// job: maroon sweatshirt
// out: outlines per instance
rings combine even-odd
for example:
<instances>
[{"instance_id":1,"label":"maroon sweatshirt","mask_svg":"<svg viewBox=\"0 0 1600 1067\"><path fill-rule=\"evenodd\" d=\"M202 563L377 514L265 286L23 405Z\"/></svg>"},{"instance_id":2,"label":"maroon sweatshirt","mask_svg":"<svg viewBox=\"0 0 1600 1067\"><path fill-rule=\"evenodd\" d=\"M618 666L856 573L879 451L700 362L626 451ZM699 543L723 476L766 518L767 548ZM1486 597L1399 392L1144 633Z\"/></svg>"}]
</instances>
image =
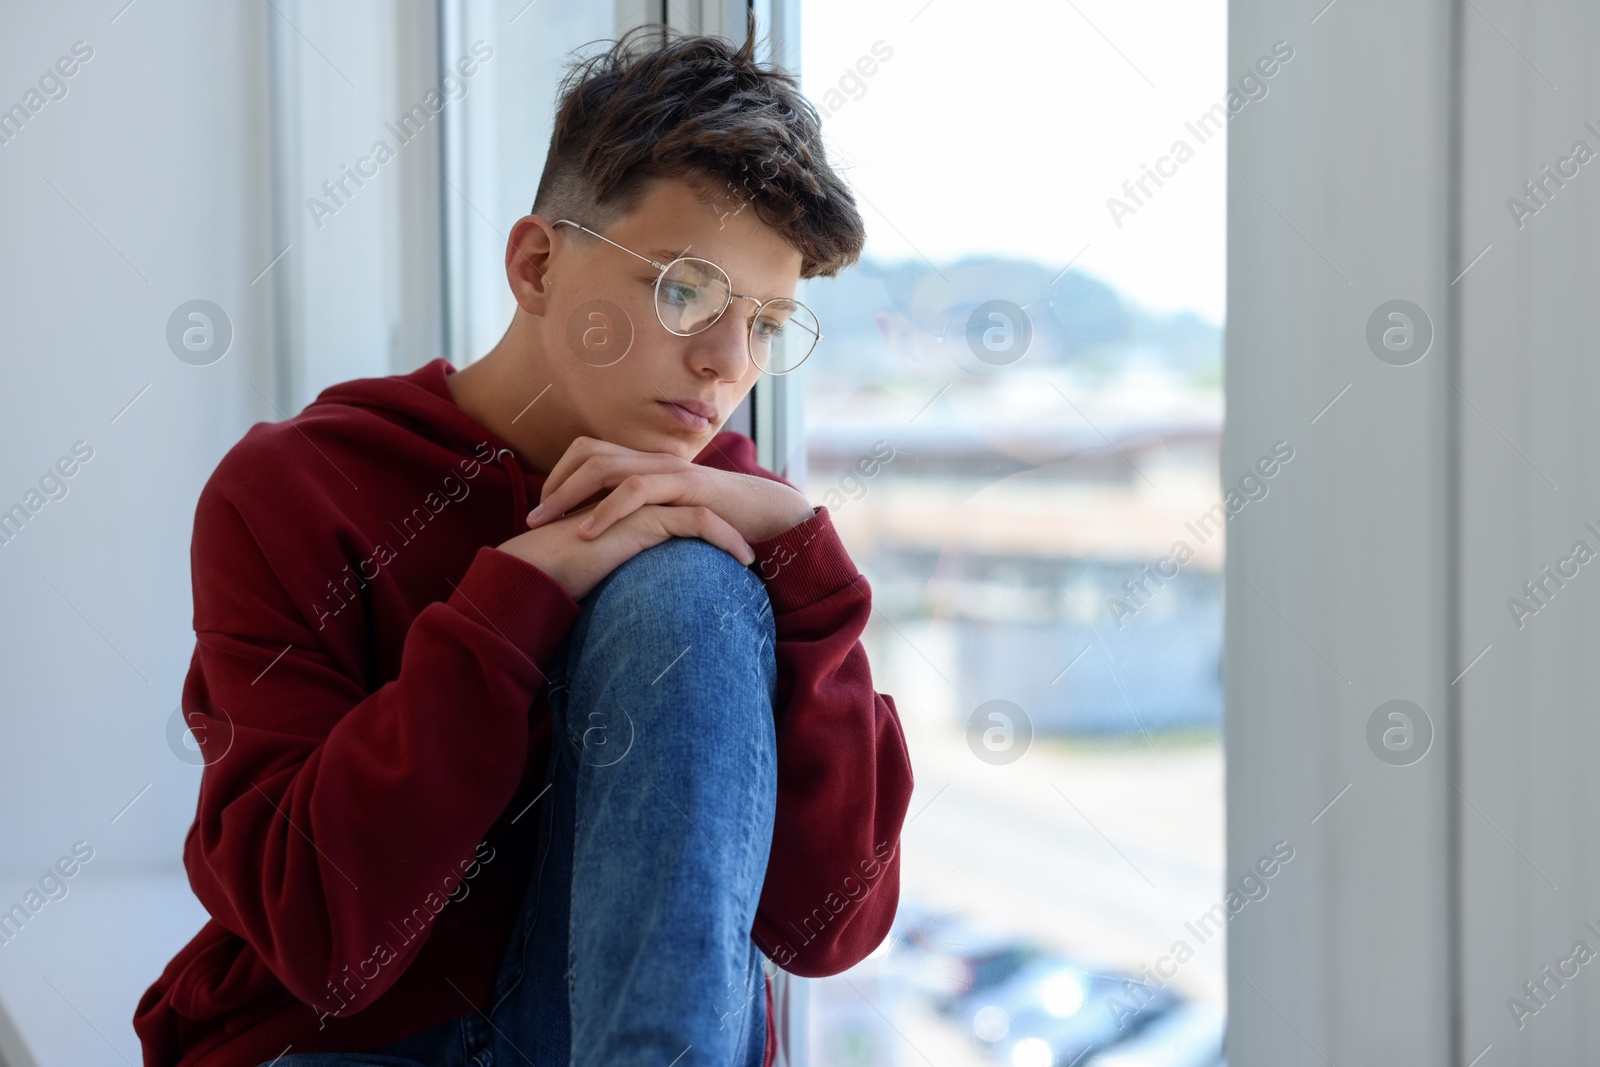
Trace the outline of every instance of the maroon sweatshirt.
<instances>
[{"instance_id":1,"label":"maroon sweatshirt","mask_svg":"<svg viewBox=\"0 0 1600 1067\"><path fill-rule=\"evenodd\" d=\"M224 457L198 497L191 553L196 643L181 702L207 761L183 856L192 889L212 917L140 999L133 1021L147 1067L254 1067L283 1053L372 1049L477 1009L484 1011L530 874L539 821L533 814L551 741L545 677L579 607L545 572L495 546L521 532L545 477L455 403L445 380L455 368L439 358L412 373L336 384L289 422L256 424ZM914 780L894 701L875 691L860 636L870 612L870 593L822 506L808 521L752 546L774 610L777 638L777 805L772 850L751 937L778 966L800 976L829 976L855 965L885 938L898 905L901 830ZM694 462L766 477L748 436L721 432ZM766 1065L776 1053L769 984Z\"/></svg>"}]
</instances>

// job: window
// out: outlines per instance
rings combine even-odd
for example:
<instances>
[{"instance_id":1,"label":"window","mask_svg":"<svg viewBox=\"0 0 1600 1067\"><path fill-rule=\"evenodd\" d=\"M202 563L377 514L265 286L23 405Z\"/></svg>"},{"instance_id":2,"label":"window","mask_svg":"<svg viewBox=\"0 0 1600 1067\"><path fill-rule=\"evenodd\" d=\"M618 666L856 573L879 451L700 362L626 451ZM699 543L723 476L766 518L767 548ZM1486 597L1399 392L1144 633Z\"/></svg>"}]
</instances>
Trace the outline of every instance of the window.
<instances>
[{"instance_id":1,"label":"window","mask_svg":"<svg viewBox=\"0 0 1600 1067\"><path fill-rule=\"evenodd\" d=\"M615 15L610 5L532 5L526 0L495 0L487 4L447 0L441 5L440 65L453 66L461 56L472 58L472 44L482 41L494 50L492 61L481 64L484 76L470 86L472 105L446 112L442 193L447 250L445 327L449 357L460 367L488 352L507 329L515 304L505 280L504 254L511 224L530 211L551 133L556 92L574 48L616 35Z\"/></svg>"},{"instance_id":2,"label":"window","mask_svg":"<svg viewBox=\"0 0 1600 1067\"><path fill-rule=\"evenodd\" d=\"M1003 3L974 11L940 0L873 5L807 0L802 11L802 85L823 116L831 156L845 167L870 233L863 262L837 278L809 280L803 298L821 314L827 339L798 376L805 430L795 435L808 496L826 506L874 589L874 617L865 637L879 689L896 697L919 779L904 835L901 917L888 942L850 973L810 983L809 1050L813 1064L954 1063L1095 1063L1167 1040L1206 1064L1220 1058L1224 1015L1223 757L1220 738L1223 526L1220 474L1225 141L1225 5L1167 3L1159 13L1104 4Z\"/></svg>"},{"instance_id":3,"label":"window","mask_svg":"<svg viewBox=\"0 0 1600 1067\"><path fill-rule=\"evenodd\" d=\"M1099 1062L1161 1040L1220 1054L1224 1014L1223 757L1220 738L1221 581L1226 510L1219 476L1226 106L1224 4L1170 5L1155 19L1113 7L1013 1L976 16L946 0L908 0L864 9L841 0L756 6L779 50L822 115L830 152L854 187L870 236L862 263L836 278L805 281L799 295L821 314L827 339L799 374L765 380L729 428L754 428L763 460L826 505L876 594L866 641L878 688L897 699L920 785L904 830L901 920L874 956L840 977L779 985L787 1047L810 1064L906 1063L967 1049L971 1063ZM440 59L448 64L480 38L496 49L467 106L446 113L443 175L448 349L459 366L492 346L511 315L501 260L508 226L529 208L548 139L551 101L571 49L658 16L646 5L565 10L451 2L443 6ZM681 29L743 33L740 5L704 3L666 14Z\"/></svg>"}]
</instances>

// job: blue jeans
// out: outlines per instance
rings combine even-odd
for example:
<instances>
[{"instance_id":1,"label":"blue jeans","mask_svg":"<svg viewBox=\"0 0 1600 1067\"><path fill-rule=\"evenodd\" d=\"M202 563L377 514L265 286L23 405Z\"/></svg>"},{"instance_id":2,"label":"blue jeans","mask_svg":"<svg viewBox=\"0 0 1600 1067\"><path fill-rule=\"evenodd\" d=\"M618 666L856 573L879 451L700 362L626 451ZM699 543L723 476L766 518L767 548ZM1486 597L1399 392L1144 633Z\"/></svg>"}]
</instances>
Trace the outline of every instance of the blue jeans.
<instances>
[{"instance_id":1,"label":"blue jeans","mask_svg":"<svg viewBox=\"0 0 1600 1067\"><path fill-rule=\"evenodd\" d=\"M288 1054L275 1067L374 1065L446 1067L638 1065L652 1067L761 1067L767 1026L763 956L750 935L769 856L776 801L775 633L770 604L760 578L724 551L697 538L673 538L626 561L581 600L581 613L554 659L549 691L553 730L539 851L512 937L499 966L492 1005L373 1051Z\"/></svg>"}]
</instances>

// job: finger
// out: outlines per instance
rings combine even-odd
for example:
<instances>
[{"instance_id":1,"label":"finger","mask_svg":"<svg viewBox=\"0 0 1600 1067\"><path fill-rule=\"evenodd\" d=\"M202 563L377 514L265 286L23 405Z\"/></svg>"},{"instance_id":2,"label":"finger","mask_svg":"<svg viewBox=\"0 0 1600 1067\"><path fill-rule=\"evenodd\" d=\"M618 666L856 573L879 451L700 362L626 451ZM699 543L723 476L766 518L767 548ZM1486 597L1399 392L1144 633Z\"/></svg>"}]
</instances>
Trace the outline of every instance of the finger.
<instances>
[{"instance_id":1,"label":"finger","mask_svg":"<svg viewBox=\"0 0 1600 1067\"><path fill-rule=\"evenodd\" d=\"M559 486L552 487L549 481L541 488L541 501L530 513L528 523L531 528L559 517L593 496L617 485L631 474L666 471L683 462L673 457L648 457L644 454L626 452L597 454L588 458L580 465L570 471Z\"/></svg>"},{"instance_id":2,"label":"finger","mask_svg":"<svg viewBox=\"0 0 1600 1067\"><path fill-rule=\"evenodd\" d=\"M629 457L615 454L596 454L585 459L576 467L569 470L558 487L548 479L540 490L540 501L528 514L528 525L532 528L556 519L580 506L582 502L596 497L616 484L632 470Z\"/></svg>"},{"instance_id":3,"label":"finger","mask_svg":"<svg viewBox=\"0 0 1600 1067\"><path fill-rule=\"evenodd\" d=\"M609 526L645 505L680 505L688 503L688 494L692 488L690 475L682 472L669 473L631 474L622 478L579 527L579 536L590 539L600 536Z\"/></svg>"},{"instance_id":4,"label":"finger","mask_svg":"<svg viewBox=\"0 0 1600 1067\"><path fill-rule=\"evenodd\" d=\"M686 462L669 453L642 451L592 437L581 436L574 439L547 477L541 489L541 499L557 489L576 471L589 462L601 457L628 459L630 458L682 464Z\"/></svg>"},{"instance_id":5,"label":"finger","mask_svg":"<svg viewBox=\"0 0 1600 1067\"><path fill-rule=\"evenodd\" d=\"M687 462L668 452L638 450L596 438L580 436L571 443L548 475L541 491L542 499L562 485L566 479L588 459L595 456L641 457L681 466Z\"/></svg>"},{"instance_id":6,"label":"finger","mask_svg":"<svg viewBox=\"0 0 1600 1067\"><path fill-rule=\"evenodd\" d=\"M709 508L702 506L652 506L641 509L639 514L656 522L671 536L697 537L726 551L747 567L755 561L755 552L733 526Z\"/></svg>"},{"instance_id":7,"label":"finger","mask_svg":"<svg viewBox=\"0 0 1600 1067\"><path fill-rule=\"evenodd\" d=\"M557 488L576 470L592 457L601 455L616 454L617 450L632 451L596 438L580 435L571 442L548 474L541 492L541 501Z\"/></svg>"}]
</instances>

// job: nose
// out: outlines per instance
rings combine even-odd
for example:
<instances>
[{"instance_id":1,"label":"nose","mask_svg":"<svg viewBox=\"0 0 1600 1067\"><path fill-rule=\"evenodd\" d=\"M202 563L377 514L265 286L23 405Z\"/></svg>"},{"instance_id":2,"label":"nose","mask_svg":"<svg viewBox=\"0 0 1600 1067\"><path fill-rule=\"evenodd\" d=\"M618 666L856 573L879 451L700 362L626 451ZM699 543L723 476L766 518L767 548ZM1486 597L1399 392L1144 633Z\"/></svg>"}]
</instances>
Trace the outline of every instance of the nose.
<instances>
[{"instance_id":1,"label":"nose","mask_svg":"<svg viewBox=\"0 0 1600 1067\"><path fill-rule=\"evenodd\" d=\"M704 331L690 338L691 344L687 354L695 373L711 373L720 381L738 381L748 372L755 369L748 350L749 339L748 318L752 309L737 297L727 308L718 320Z\"/></svg>"}]
</instances>

